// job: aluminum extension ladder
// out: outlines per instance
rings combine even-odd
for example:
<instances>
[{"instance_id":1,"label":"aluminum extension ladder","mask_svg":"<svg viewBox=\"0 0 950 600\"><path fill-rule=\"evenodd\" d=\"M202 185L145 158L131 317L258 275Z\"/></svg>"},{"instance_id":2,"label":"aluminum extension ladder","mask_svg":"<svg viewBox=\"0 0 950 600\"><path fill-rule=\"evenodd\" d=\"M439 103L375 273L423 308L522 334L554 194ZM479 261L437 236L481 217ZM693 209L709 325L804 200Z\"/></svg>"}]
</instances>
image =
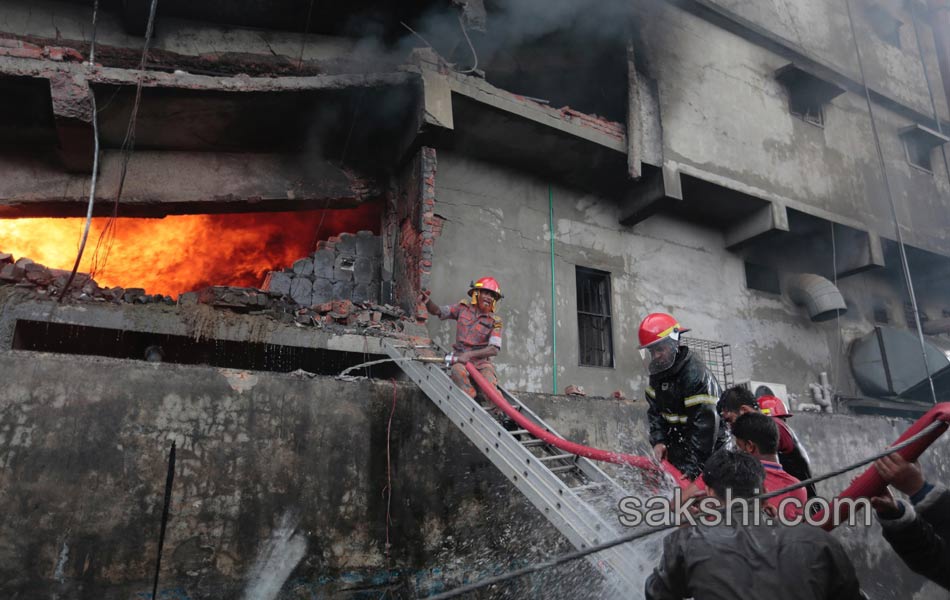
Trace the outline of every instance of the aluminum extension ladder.
<instances>
[{"instance_id":1,"label":"aluminum extension ladder","mask_svg":"<svg viewBox=\"0 0 950 600\"><path fill-rule=\"evenodd\" d=\"M383 341L383 349L403 370L469 439L525 496L542 514L578 551L609 540L620 534L584 498L592 499L591 494L612 494L614 498L627 495L623 488L588 459L569 454L532 436L524 429L509 431L485 409L492 407L473 399L457 387L440 365L409 360L417 357L416 349L429 349L428 356L441 352L436 346L414 346ZM619 597L635 596L642 591L642 578L635 577L640 567L630 544L624 544L587 556L588 560L603 575ZM558 434L518 399L499 386L499 390L510 404L525 416L552 434Z\"/></svg>"}]
</instances>

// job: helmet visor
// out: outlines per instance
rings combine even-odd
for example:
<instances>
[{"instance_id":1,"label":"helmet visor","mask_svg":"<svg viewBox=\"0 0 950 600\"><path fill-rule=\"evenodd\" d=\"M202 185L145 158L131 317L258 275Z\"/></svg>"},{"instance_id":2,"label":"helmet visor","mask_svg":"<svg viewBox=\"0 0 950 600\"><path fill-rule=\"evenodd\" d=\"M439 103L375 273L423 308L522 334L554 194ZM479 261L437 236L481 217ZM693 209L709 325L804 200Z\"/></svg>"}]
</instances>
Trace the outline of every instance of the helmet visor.
<instances>
[{"instance_id":1,"label":"helmet visor","mask_svg":"<svg viewBox=\"0 0 950 600\"><path fill-rule=\"evenodd\" d=\"M679 345L679 341L671 335L656 342L640 352L644 360L646 368L650 375L658 374L672 367L676 359Z\"/></svg>"}]
</instances>

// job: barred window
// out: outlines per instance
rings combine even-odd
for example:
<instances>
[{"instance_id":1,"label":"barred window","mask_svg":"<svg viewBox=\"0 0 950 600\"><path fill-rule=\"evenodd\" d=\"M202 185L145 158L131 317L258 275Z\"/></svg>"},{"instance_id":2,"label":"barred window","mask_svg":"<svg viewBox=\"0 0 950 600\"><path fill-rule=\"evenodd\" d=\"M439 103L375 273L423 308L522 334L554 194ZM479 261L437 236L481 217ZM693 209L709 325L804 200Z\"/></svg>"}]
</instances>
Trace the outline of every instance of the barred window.
<instances>
[{"instance_id":1,"label":"barred window","mask_svg":"<svg viewBox=\"0 0 950 600\"><path fill-rule=\"evenodd\" d=\"M610 295L610 273L578 266L576 270L576 279L580 359L579 364L583 366L613 367L612 333Z\"/></svg>"}]
</instances>

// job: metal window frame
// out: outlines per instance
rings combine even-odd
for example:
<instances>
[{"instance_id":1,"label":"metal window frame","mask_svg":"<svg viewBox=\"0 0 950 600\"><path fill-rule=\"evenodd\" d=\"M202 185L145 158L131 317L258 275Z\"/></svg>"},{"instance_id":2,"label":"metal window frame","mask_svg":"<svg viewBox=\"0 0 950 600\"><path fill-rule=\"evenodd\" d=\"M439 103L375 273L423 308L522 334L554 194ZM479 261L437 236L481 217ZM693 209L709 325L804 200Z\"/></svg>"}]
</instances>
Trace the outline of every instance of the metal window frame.
<instances>
[{"instance_id":1,"label":"metal window frame","mask_svg":"<svg viewBox=\"0 0 950 600\"><path fill-rule=\"evenodd\" d=\"M579 306L579 296L578 292L579 280L578 275L582 274L601 277L607 284L606 294L608 314L598 313L576 309L577 319L578 345L578 366L588 368L614 369L616 364L616 354L614 348L614 340L612 310L612 276L611 272L575 264L575 303ZM589 317L602 319L606 320L606 329L609 339L609 346L607 350L609 354L609 364L588 364L582 361L585 355L582 346L584 338L582 332L581 315Z\"/></svg>"}]
</instances>

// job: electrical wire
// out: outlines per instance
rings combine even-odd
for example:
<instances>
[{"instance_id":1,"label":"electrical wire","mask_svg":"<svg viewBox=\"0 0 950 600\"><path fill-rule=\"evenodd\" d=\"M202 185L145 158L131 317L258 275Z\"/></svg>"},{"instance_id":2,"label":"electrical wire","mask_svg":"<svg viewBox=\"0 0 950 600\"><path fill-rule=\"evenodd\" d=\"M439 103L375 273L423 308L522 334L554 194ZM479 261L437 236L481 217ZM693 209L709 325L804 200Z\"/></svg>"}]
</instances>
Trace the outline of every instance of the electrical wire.
<instances>
[{"instance_id":1,"label":"electrical wire","mask_svg":"<svg viewBox=\"0 0 950 600\"><path fill-rule=\"evenodd\" d=\"M301 41L301 45L298 60L297 70L300 71L302 68L303 56L312 15L312 11L314 2L310 0L308 11L302 38Z\"/></svg>"},{"instance_id":2,"label":"electrical wire","mask_svg":"<svg viewBox=\"0 0 950 600\"><path fill-rule=\"evenodd\" d=\"M471 68L464 70L459 70L460 73L467 74L476 72L479 64L478 57L463 21L462 15L458 14L458 21L465 39L472 53L474 63Z\"/></svg>"},{"instance_id":3,"label":"electrical wire","mask_svg":"<svg viewBox=\"0 0 950 600\"><path fill-rule=\"evenodd\" d=\"M142 53L138 70L135 96L124 139L120 149L122 153L122 160L119 181L113 203L113 212L98 239L92 262L91 275L94 276L101 269L105 268L115 235L116 222L121 196L123 191L128 169L128 165L135 146L135 132L140 105L147 58L150 44L154 31L154 24L158 0L151 0ZM100 250L104 241L106 250L100 264Z\"/></svg>"},{"instance_id":4,"label":"electrical wire","mask_svg":"<svg viewBox=\"0 0 950 600\"><path fill-rule=\"evenodd\" d=\"M99 148L100 144L98 128L97 108L94 91L89 87L93 133L94 153L89 195L84 226L75 262L70 274L63 288L59 293L58 303L62 303L77 274L84 251L90 229L99 169ZM95 0L93 5L92 26L92 35L90 45L90 66L94 65L94 59L96 36L96 29L98 9L98 0Z\"/></svg>"},{"instance_id":5,"label":"electrical wire","mask_svg":"<svg viewBox=\"0 0 950 600\"><path fill-rule=\"evenodd\" d=\"M886 168L886 164L881 146L871 99L852 14L851 0L845 0L850 29L866 100L873 136L891 212L894 221L899 252L903 274L911 303L924 367L932 396L933 404L938 402L927 355L918 306L898 215Z\"/></svg>"},{"instance_id":6,"label":"electrical wire","mask_svg":"<svg viewBox=\"0 0 950 600\"><path fill-rule=\"evenodd\" d=\"M427 597L426 600L445 600L567 563L620 545L638 540L654 534L680 527L679 523L632 533L585 549L572 552L516 570L496 576L491 577L444 592ZM932 423L914 435L900 443L889 447L869 457L847 466L775 491L753 496L749 501L766 500L815 483L829 479L866 465L885 456L895 453L928 435L938 428L947 426L941 420Z\"/></svg>"},{"instance_id":7,"label":"electrical wire","mask_svg":"<svg viewBox=\"0 0 950 600\"><path fill-rule=\"evenodd\" d=\"M396 409L397 397L397 384L395 379L392 380L393 392L392 406L387 425L386 450L386 462L387 482L382 491L386 496L385 537L384 554L388 562L390 555L390 538L389 536L391 520L391 499L392 495L391 472L391 432L393 417Z\"/></svg>"}]
</instances>

